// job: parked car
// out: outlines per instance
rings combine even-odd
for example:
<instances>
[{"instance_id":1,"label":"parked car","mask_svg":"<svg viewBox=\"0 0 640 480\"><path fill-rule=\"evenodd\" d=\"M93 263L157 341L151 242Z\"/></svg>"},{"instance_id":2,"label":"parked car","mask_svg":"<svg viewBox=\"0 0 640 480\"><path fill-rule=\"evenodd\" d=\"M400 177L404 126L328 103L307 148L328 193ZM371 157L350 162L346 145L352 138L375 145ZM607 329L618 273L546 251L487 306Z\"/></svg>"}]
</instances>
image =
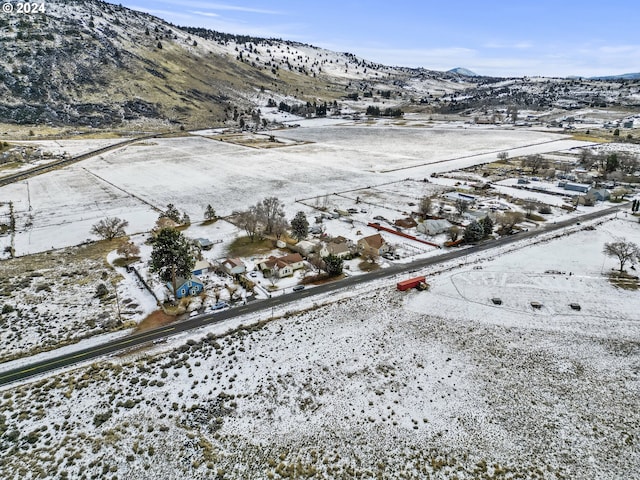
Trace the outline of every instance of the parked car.
<instances>
[{"instance_id":1,"label":"parked car","mask_svg":"<svg viewBox=\"0 0 640 480\"><path fill-rule=\"evenodd\" d=\"M220 311L224 309L229 308L230 306L227 302L221 301L212 306L211 309L213 311Z\"/></svg>"},{"instance_id":2,"label":"parked car","mask_svg":"<svg viewBox=\"0 0 640 480\"><path fill-rule=\"evenodd\" d=\"M298 286L294 286L292 290L295 292L300 291L305 289L305 286L303 285L296 285Z\"/></svg>"}]
</instances>

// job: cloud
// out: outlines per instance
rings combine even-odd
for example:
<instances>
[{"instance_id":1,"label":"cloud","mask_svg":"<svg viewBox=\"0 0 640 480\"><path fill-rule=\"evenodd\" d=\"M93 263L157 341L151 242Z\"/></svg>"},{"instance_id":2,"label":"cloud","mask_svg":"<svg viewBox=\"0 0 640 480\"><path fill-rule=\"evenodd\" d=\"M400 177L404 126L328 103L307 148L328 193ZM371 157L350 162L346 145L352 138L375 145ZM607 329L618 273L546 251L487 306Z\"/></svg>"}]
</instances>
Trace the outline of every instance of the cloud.
<instances>
[{"instance_id":1,"label":"cloud","mask_svg":"<svg viewBox=\"0 0 640 480\"><path fill-rule=\"evenodd\" d=\"M177 10L181 8L187 8L205 10L214 10L235 11L240 12L273 15L282 15L283 12L267 9L240 6L221 3L214 3L203 1L186 0L182 1L170 0L156 0L156 3L161 3L171 5Z\"/></svg>"},{"instance_id":2,"label":"cloud","mask_svg":"<svg viewBox=\"0 0 640 480\"><path fill-rule=\"evenodd\" d=\"M520 42L512 43L491 42L483 44L482 47L488 49L529 49L533 47L532 43L525 41Z\"/></svg>"},{"instance_id":3,"label":"cloud","mask_svg":"<svg viewBox=\"0 0 640 480\"><path fill-rule=\"evenodd\" d=\"M189 13L196 15L208 17L219 17L219 14L214 13L210 12L194 11L190 11Z\"/></svg>"}]
</instances>

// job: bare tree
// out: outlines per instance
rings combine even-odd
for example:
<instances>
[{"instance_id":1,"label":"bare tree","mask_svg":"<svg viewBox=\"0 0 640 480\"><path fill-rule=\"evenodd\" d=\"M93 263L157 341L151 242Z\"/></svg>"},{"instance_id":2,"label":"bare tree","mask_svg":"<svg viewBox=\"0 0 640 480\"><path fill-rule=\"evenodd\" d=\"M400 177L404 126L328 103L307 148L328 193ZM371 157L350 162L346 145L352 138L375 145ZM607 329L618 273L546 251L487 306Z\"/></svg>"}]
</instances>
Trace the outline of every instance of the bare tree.
<instances>
[{"instance_id":1,"label":"bare tree","mask_svg":"<svg viewBox=\"0 0 640 480\"><path fill-rule=\"evenodd\" d=\"M459 215L461 215L468 210L469 204L470 203L459 198L455 201L455 205Z\"/></svg>"},{"instance_id":2,"label":"bare tree","mask_svg":"<svg viewBox=\"0 0 640 480\"><path fill-rule=\"evenodd\" d=\"M535 155L531 155L526 157L523 161L523 166L528 167L533 175L537 174L540 170L548 168L548 161L541 155L537 154Z\"/></svg>"},{"instance_id":3,"label":"bare tree","mask_svg":"<svg viewBox=\"0 0 640 480\"><path fill-rule=\"evenodd\" d=\"M453 242L457 241L460 235L461 230L460 228L456 226L451 226L447 231L447 236L451 242Z\"/></svg>"},{"instance_id":4,"label":"bare tree","mask_svg":"<svg viewBox=\"0 0 640 480\"><path fill-rule=\"evenodd\" d=\"M277 240L281 240L280 239L286 232L289 225L285 217L284 216L280 216L275 219L273 227L273 233Z\"/></svg>"},{"instance_id":5,"label":"bare tree","mask_svg":"<svg viewBox=\"0 0 640 480\"><path fill-rule=\"evenodd\" d=\"M623 273L624 265L628 262L633 262L635 259L640 258L640 247L635 243L627 241L624 239L617 239L617 241L604 244L603 253L608 256L613 257L617 257L620 264L619 272Z\"/></svg>"},{"instance_id":6,"label":"bare tree","mask_svg":"<svg viewBox=\"0 0 640 480\"><path fill-rule=\"evenodd\" d=\"M132 242L126 242L117 249L117 253L123 257L128 260L134 257L139 256L140 252L140 248Z\"/></svg>"},{"instance_id":7,"label":"bare tree","mask_svg":"<svg viewBox=\"0 0 640 480\"><path fill-rule=\"evenodd\" d=\"M324 267L324 262L319 254L320 253L313 253L308 257L308 261L311 266L315 269L316 273L320 273L321 269L322 271Z\"/></svg>"},{"instance_id":8,"label":"bare tree","mask_svg":"<svg viewBox=\"0 0 640 480\"><path fill-rule=\"evenodd\" d=\"M106 240L111 240L117 237L126 235L124 230L128 225L128 221L115 217L108 217L98 222L92 226L90 232Z\"/></svg>"},{"instance_id":9,"label":"bare tree","mask_svg":"<svg viewBox=\"0 0 640 480\"><path fill-rule=\"evenodd\" d=\"M625 199L624 198L624 196L630 193L630 191L624 187L616 187L611 193L611 197L613 197L613 200L617 201Z\"/></svg>"},{"instance_id":10,"label":"bare tree","mask_svg":"<svg viewBox=\"0 0 640 480\"><path fill-rule=\"evenodd\" d=\"M523 208L525 209L526 217L530 219L534 211L538 208L538 203L536 200L532 199L525 199L523 203Z\"/></svg>"},{"instance_id":11,"label":"bare tree","mask_svg":"<svg viewBox=\"0 0 640 480\"><path fill-rule=\"evenodd\" d=\"M499 161L503 161L507 160L509 156L508 152L504 151L497 153L497 157Z\"/></svg>"},{"instance_id":12,"label":"bare tree","mask_svg":"<svg viewBox=\"0 0 640 480\"><path fill-rule=\"evenodd\" d=\"M256 206L252 206L246 211L241 213L237 216L238 222L238 226L244 229L251 242L254 242L256 237L259 233L259 218L257 208Z\"/></svg>"},{"instance_id":13,"label":"bare tree","mask_svg":"<svg viewBox=\"0 0 640 480\"><path fill-rule=\"evenodd\" d=\"M585 168L585 169L590 170L594 162L593 154L589 150L585 149L581 149L579 157L579 164Z\"/></svg>"},{"instance_id":14,"label":"bare tree","mask_svg":"<svg viewBox=\"0 0 640 480\"><path fill-rule=\"evenodd\" d=\"M279 217L284 217L284 204L276 197L269 197L264 199L256 205L258 218L263 224L265 228L265 232L269 234L273 233L274 224Z\"/></svg>"},{"instance_id":15,"label":"bare tree","mask_svg":"<svg viewBox=\"0 0 640 480\"><path fill-rule=\"evenodd\" d=\"M425 196L421 198L419 205L419 213L424 217L428 216L431 212L432 208L432 201L430 197L426 196Z\"/></svg>"},{"instance_id":16,"label":"bare tree","mask_svg":"<svg viewBox=\"0 0 640 480\"><path fill-rule=\"evenodd\" d=\"M516 224L524 220L524 214L521 212L510 211L504 213L497 216L497 223L500 227L501 233L506 234L510 234L513 230Z\"/></svg>"}]
</instances>

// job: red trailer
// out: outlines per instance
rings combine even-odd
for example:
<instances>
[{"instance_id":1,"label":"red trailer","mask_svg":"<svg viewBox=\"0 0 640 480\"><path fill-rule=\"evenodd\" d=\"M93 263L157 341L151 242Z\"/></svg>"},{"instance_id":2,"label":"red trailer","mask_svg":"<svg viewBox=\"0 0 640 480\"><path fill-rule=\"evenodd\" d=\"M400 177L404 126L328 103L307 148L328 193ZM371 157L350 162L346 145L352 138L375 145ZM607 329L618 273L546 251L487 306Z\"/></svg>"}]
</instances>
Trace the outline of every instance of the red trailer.
<instances>
[{"instance_id":1,"label":"red trailer","mask_svg":"<svg viewBox=\"0 0 640 480\"><path fill-rule=\"evenodd\" d=\"M421 276L409 279L397 283L397 290L404 291L411 288L425 288L421 285L427 286L425 280L426 280L425 276Z\"/></svg>"}]
</instances>

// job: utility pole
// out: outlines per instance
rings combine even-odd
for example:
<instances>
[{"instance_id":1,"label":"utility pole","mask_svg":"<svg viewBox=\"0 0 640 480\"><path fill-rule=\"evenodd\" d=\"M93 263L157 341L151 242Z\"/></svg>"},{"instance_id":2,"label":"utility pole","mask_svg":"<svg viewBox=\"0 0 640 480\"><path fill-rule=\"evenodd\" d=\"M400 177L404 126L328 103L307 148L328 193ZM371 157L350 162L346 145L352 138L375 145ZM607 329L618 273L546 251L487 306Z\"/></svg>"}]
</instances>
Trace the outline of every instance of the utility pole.
<instances>
[{"instance_id":1,"label":"utility pole","mask_svg":"<svg viewBox=\"0 0 640 480\"><path fill-rule=\"evenodd\" d=\"M116 303L117 307L118 318L120 323L122 323L120 307L119 306L119 299L117 289L117 285L115 288Z\"/></svg>"}]
</instances>

